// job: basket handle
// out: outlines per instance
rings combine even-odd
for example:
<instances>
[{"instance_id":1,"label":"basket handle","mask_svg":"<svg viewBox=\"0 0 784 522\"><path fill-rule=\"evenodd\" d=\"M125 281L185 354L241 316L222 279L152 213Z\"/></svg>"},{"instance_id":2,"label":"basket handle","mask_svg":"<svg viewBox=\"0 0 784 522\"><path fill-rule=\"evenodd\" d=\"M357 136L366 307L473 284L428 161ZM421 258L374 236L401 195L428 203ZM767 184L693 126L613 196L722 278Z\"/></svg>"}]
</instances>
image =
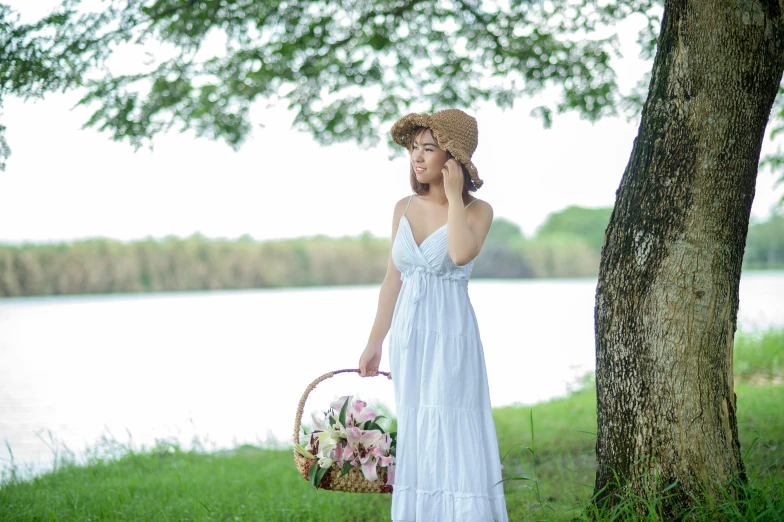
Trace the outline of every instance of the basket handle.
<instances>
[{"instance_id":1,"label":"basket handle","mask_svg":"<svg viewBox=\"0 0 784 522\"><path fill-rule=\"evenodd\" d=\"M313 381L306 389L299 402L296 414L293 436L293 442L297 444L299 443L299 432L301 424L301 420L306 400L312 390L321 382L338 374L350 372L359 373L359 369L343 369L326 373ZM392 376L390 372L378 371L377 375L383 375L391 380Z\"/></svg>"}]
</instances>

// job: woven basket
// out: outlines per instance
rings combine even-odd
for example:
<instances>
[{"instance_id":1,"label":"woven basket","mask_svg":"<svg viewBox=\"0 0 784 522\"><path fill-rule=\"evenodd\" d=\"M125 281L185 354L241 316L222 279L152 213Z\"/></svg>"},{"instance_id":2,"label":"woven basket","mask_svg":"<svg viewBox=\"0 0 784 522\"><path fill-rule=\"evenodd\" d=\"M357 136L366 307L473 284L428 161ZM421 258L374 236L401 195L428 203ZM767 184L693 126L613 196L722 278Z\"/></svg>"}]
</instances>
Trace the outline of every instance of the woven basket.
<instances>
[{"instance_id":1,"label":"woven basket","mask_svg":"<svg viewBox=\"0 0 784 522\"><path fill-rule=\"evenodd\" d=\"M387 477L387 468L377 468L378 479L374 481L366 480L359 467L352 468L346 475L341 478L342 469L334 462L329 470L325 473L318 487L326 490L365 493L392 493L394 486L386 485ZM359 373L359 369L344 369L327 373L314 380L306 389L298 404L294 428L293 439L294 443L299 443L299 436L301 421L305 403L311 391L321 382L338 374L351 372ZM312 465L317 465L317 461L305 457L294 450L294 458L296 466L304 479L308 481L308 474ZM384 375L391 380L392 376L387 372L379 371L378 375Z\"/></svg>"}]
</instances>

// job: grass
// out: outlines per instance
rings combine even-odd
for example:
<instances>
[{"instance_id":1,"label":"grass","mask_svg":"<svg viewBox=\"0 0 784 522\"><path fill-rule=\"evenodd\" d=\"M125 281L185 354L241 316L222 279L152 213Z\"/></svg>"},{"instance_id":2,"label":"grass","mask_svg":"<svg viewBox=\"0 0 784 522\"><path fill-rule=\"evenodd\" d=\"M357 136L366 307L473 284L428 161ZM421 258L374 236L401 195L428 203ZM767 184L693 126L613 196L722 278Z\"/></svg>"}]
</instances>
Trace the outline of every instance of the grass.
<instances>
[{"instance_id":1,"label":"grass","mask_svg":"<svg viewBox=\"0 0 784 522\"><path fill-rule=\"evenodd\" d=\"M156 447L138 451L109 440L105 448L95 448L84 466L65 460L58 463L55 470L28 480L20 478L14 468L3 469L0 485L0 520L27 521L98 520L265 521L389 521L389 495L359 495L315 490L296 473L291 451L242 445L229 452L182 451L176 443L160 442ZM592 493L595 467L595 394L589 380L588 385L564 397L529 407L513 406L493 409L500 449L504 455L504 478L522 477L532 479L506 482L506 505L512 521L549 521L588 520L583 510ZM737 334L735 366L740 369L736 385L739 435L749 478L748 502L717 498L689 520L784 520L784 451L784 385L780 384L784 328L760 334ZM626 505L613 512L602 513L601 520L631 520L640 517L632 516ZM655 505L650 505L651 514L646 520L659 520Z\"/></svg>"},{"instance_id":2,"label":"grass","mask_svg":"<svg viewBox=\"0 0 784 522\"><path fill-rule=\"evenodd\" d=\"M208 454L182 451L175 445L163 444L150 451L127 453L115 461L93 463L86 467L64 465L55 473L44 475L30 482L6 484L0 491L0 520L140 520L149 521L188 520L219 521L304 521L327 520L332 514L341 512L341 520L353 521L382 520L380 513L388 514L388 499L370 495L362 496L362 503L354 502L344 494L313 490L295 471L291 451L275 451L243 446L224 454Z\"/></svg>"},{"instance_id":3,"label":"grass","mask_svg":"<svg viewBox=\"0 0 784 522\"><path fill-rule=\"evenodd\" d=\"M752 332L740 331L736 332L734 354L734 373L736 380L760 382L767 382L780 383L784 382L784 327L773 327L765 330L751 331Z\"/></svg>"},{"instance_id":4,"label":"grass","mask_svg":"<svg viewBox=\"0 0 784 522\"><path fill-rule=\"evenodd\" d=\"M529 408L530 416L518 407L495 408L493 412L502 451L522 442L525 447L534 447L533 453L521 447L512 450L504 462L504 477L535 477L539 491L533 490L530 482L508 482L506 488L506 497L510 520L570 520L581 515L581 509L587 504L593 491L595 466L595 394L593 389L584 389L562 399L557 399ZM751 484L756 490L750 492L775 502L779 510L784 511L784 386L747 384L741 382L736 385L738 400L738 422L740 442ZM521 442L519 434L530 434L533 419L535 437L527 436Z\"/></svg>"}]
</instances>

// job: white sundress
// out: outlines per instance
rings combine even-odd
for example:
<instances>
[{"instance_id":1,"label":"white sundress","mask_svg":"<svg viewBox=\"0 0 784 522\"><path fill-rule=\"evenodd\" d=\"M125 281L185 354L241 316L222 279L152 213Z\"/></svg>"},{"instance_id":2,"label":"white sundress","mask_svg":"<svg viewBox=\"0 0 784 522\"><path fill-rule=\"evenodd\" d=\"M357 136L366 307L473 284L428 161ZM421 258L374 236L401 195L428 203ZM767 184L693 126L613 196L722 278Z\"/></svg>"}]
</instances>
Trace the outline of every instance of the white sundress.
<instances>
[{"instance_id":1,"label":"white sundress","mask_svg":"<svg viewBox=\"0 0 784 522\"><path fill-rule=\"evenodd\" d=\"M394 238L392 257L403 282L394 312L390 331L389 354L397 414L397 443L395 479L392 497L391 516L393 522L508 522L502 483L494 486L502 477L495 426L492 417L484 355L476 318L466 290L474 260L463 266L454 265L447 250L447 225L442 226L417 246L405 213L411 201L410 197Z\"/></svg>"}]
</instances>

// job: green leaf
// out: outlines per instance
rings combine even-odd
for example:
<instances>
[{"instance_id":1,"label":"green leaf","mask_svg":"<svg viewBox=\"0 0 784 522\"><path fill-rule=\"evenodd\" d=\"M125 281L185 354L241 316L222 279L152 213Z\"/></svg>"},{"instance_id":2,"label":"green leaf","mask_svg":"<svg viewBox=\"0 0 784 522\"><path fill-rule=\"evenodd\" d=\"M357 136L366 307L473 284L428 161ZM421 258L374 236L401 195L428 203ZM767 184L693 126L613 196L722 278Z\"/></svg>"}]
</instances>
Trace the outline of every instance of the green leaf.
<instances>
[{"instance_id":1,"label":"green leaf","mask_svg":"<svg viewBox=\"0 0 784 522\"><path fill-rule=\"evenodd\" d=\"M316 459L316 458L313 454L308 451L301 445L297 443L294 443L294 447L297 452L303 456L309 459Z\"/></svg>"},{"instance_id":2,"label":"green leaf","mask_svg":"<svg viewBox=\"0 0 784 522\"><path fill-rule=\"evenodd\" d=\"M676 479L673 483L669 485L664 489L660 492L664 493L668 491L673 488L679 484L679 480Z\"/></svg>"},{"instance_id":3,"label":"green leaf","mask_svg":"<svg viewBox=\"0 0 784 522\"><path fill-rule=\"evenodd\" d=\"M375 429L379 430L382 434L386 432L385 431L378 423L379 419L387 418L384 416L379 416L374 419L370 422L368 430L369 429Z\"/></svg>"},{"instance_id":4,"label":"green leaf","mask_svg":"<svg viewBox=\"0 0 784 522\"><path fill-rule=\"evenodd\" d=\"M492 486L494 487L504 482L511 481L532 481L537 486L537 482L533 479L530 479L522 477L512 477L514 478L509 478L498 481ZM538 495L538 487L534 488L525 484L520 485L526 489L530 490Z\"/></svg>"},{"instance_id":5,"label":"green leaf","mask_svg":"<svg viewBox=\"0 0 784 522\"><path fill-rule=\"evenodd\" d=\"M530 411L530 415L531 437L532 442L530 450L532 454L533 456L535 452L534 447L535 449L534 429L533 410L531 407Z\"/></svg>"},{"instance_id":6,"label":"green leaf","mask_svg":"<svg viewBox=\"0 0 784 522\"><path fill-rule=\"evenodd\" d=\"M341 475L337 478L341 478L344 476L349 473L353 466L352 466L350 462L346 461L344 464Z\"/></svg>"},{"instance_id":7,"label":"green leaf","mask_svg":"<svg viewBox=\"0 0 784 522\"><path fill-rule=\"evenodd\" d=\"M521 446L522 444L523 443L518 443L509 448L502 458L501 457L501 461L502 463L511 451L513 449L518 446Z\"/></svg>"},{"instance_id":8,"label":"green leaf","mask_svg":"<svg viewBox=\"0 0 784 522\"><path fill-rule=\"evenodd\" d=\"M330 466L323 468L317 466L318 468L315 477L314 481L314 485L317 489L324 475L330 470L331 466Z\"/></svg>"},{"instance_id":9,"label":"green leaf","mask_svg":"<svg viewBox=\"0 0 784 522\"><path fill-rule=\"evenodd\" d=\"M509 478L503 479L500 481L496 483L496 485L507 481L535 481L534 479L523 477L511 477Z\"/></svg>"},{"instance_id":10,"label":"green leaf","mask_svg":"<svg viewBox=\"0 0 784 522\"><path fill-rule=\"evenodd\" d=\"M390 40L382 35L378 34L374 34L368 41L368 43L374 50L378 51L382 50L390 44Z\"/></svg>"},{"instance_id":11,"label":"green leaf","mask_svg":"<svg viewBox=\"0 0 784 522\"><path fill-rule=\"evenodd\" d=\"M315 487L315 485L314 481L319 467L317 463L318 462L313 462L313 463L310 468L308 474L308 478L311 484Z\"/></svg>"},{"instance_id":12,"label":"green leaf","mask_svg":"<svg viewBox=\"0 0 784 522\"><path fill-rule=\"evenodd\" d=\"M339 417L339 421L341 425L345 427L346 423L346 414L348 406L351 400L352 396L349 396L343 405L340 412Z\"/></svg>"},{"instance_id":13,"label":"green leaf","mask_svg":"<svg viewBox=\"0 0 784 522\"><path fill-rule=\"evenodd\" d=\"M552 126L552 111L549 107L543 106L538 106L530 111L530 115L534 117L542 119L543 127L546 129L550 129Z\"/></svg>"}]
</instances>

